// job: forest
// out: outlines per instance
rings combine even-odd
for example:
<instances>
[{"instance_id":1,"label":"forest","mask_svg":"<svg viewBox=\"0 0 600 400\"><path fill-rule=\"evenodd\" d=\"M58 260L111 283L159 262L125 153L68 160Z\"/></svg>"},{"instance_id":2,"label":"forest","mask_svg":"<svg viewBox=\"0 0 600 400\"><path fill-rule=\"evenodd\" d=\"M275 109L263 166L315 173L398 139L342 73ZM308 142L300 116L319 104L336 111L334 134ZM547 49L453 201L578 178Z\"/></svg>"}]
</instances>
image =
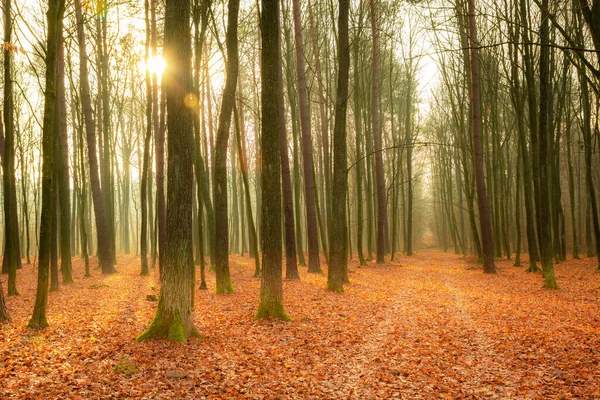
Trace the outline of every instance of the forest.
<instances>
[{"instance_id":1,"label":"forest","mask_svg":"<svg viewBox=\"0 0 600 400\"><path fill-rule=\"evenodd\" d=\"M600 398L600 176L600 0L2 0L0 156L2 167L0 229L2 264L0 279L0 398L357 398L467 398Z\"/></svg>"}]
</instances>

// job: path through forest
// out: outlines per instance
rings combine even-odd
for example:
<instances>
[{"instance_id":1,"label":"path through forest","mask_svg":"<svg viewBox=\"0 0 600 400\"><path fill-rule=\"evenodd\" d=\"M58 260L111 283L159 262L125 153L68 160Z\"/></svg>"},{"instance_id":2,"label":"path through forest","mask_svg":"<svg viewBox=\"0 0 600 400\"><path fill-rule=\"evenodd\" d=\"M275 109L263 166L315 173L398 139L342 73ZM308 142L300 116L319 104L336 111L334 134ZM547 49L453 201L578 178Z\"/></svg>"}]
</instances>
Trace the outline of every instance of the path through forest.
<instances>
[{"instance_id":1,"label":"path through forest","mask_svg":"<svg viewBox=\"0 0 600 400\"><path fill-rule=\"evenodd\" d=\"M146 301L146 294L158 294L158 275L139 277L139 260L131 256L119 258L119 274L105 277L93 269L93 278L84 279L80 259L74 265L76 283L50 295L49 320L51 327L41 332L25 328L35 297L35 275L32 266L26 265L18 278L22 296L6 299L13 321L0 326L0 398L55 396L74 398L203 398L462 398L583 398L600 396L600 356L599 275L595 273L593 260L573 261L556 266L560 291L541 290L542 276L528 274L506 261L498 261L498 275L484 275L479 268L457 255L431 250L381 266L370 264L365 269L350 263L351 283L342 295L325 292L325 275L309 275L301 267L301 281L284 281L285 306L293 322L254 321L261 281L253 277L253 260L232 255L232 276L237 293L219 297L208 291L197 291L195 321L204 338L183 345L161 341L135 343L135 338L149 325L157 303ZM209 287L215 288L213 273L208 273Z\"/></svg>"}]
</instances>

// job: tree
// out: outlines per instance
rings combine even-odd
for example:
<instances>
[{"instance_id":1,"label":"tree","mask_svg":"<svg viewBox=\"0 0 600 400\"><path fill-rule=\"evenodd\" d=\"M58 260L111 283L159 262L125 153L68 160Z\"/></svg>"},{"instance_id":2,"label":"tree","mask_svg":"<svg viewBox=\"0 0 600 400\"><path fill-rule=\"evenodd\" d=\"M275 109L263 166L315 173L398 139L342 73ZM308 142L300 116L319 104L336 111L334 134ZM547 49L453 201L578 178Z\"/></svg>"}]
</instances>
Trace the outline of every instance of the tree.
<instances>
[{"instance_id":1,"label":"tree","mask_svg":"<svg viewBox=\"0 0 600 400\"><path fill-rule=\"evenodd\" d=\"M94 213L96 221L98 258L103 274L109 274L117 272L114 266L112 254L111 255L110 235L105 205L100 184L98 160L95 130L92 105L90 93L88 67L87 62L87 52L84 29L84 23L82 11L81 0L75 0L75 5L77 28L77 35L79 44L80 60L79 65L81 92L86 136L88 149L89 171Z\"/></svg>"},{"instance_id":2,"label":"tree","mask_svg":"<svg viewBox=\"0 0 600 400\"><path fill-rule=\"evenodd\" d=\"M140 185L141 219L140 241L141 275L149 275L147 252L148 254L148 189L148 178L150 166L150 145L152 134L152 111L153 107L150 71L146 67L145 76L146 100L145 108L146 126L146 130L144 140L142 170ZM149 58L150 31L149 8L149 1L145 0L146 43L145 50L145 61L148 62Z\"/></svg>"},{"instance_id":3,"label":"tree","mask_svg":"<svg viewBox=\"0 0 600 400\"><path fill-rule=\"evenodd\" d=\"M239 7L239 0L229 0L228 7L228 23L226 37L227 59L227 73L217 131L214 156L214 166L213 197L215 220L215 243L214 266L216 273L216 294L230 293L234 291L231 281L228 262L229 250L229 232L227 200L227 151L231 120L236 98L235 97L238 69L238 42L237 31Z\"/></svg>"},{"instance_id":4,"label":"tree","mask_svg":"<svg viewBox=\"0 0 600 400\"><path fill-rule=\"evenodd\" d=\"M473 156L479 213L483 250L484 264L484 273L495 273L493 240L488 201L485 184L485 180L483 164L483 149L481 137L481 102L479 73L477 28L476 25L475 4L475 0L468 0L469 32L469 40L471 52L470 56L471 90L472 133L474 150Z\"/></svg>"},{"instance_id":5,"label":"tree","mask_svg":"<svg viewBox=\"0 0 600 400\"><path fill-rule=\"evenodd\" d=\"M28 324L29 327L41 329L48 326L46 311L48 299L48 276L50 260L52 218L55 213L54 206L54 187L55 183L53 177L54 149L54 136L58 134L55 130L55 111L57 100L57 86L58 50L65 5L64 0L48 0L47 23L46 72L45 76L46 82L44 97L44 110L42 146L42 205L40 225L40 233L38 267L38 278L35 304L32 317Z\"/></svg>"},{"instance_id":6,"label":"tree","mask_svg":"<svg viewBox=\"0 0 600 400\"><path fill-rule=\"evenodd\" d=\"M162 82L166 99L168 148L167 167L167 184L169 189L167 193L166 226L164 264L161 268L161 286L156 314L148 330L139 337L138 341L155 338L166 338L173 341L185 342L188 337L200 337L192 319L194 288L194 273L192 225L193 177L193 111L189 106L192 83L191 62L192 54L189 24L191 11L190 0L167 0L165 12L165 56L167 63Z\"/></svg>"},{"instance_id":7,"label":"tree","mask_svg":"<svg viewBox=\"0 0 600 400\"><path fill-rule=\"evenodd\" d=\"M379 63L378 59L379 55L378 42L379 32L377 23L378 19L377 9L375 0L370 0L371 16L372 46L372 72L371 81L372 85L371 98L371 112L375 159L375 171L377 202L377 247L376 262L380 264L384 263L385 249L386 204L386 195L382 148L382 135L380 123L379 103L380 99L379 84Z\"/></svg>"},{"instance_id":8,"label":"tree","mask_svg":"<svg viewBox=\"0 0 600 400\"><path fill-rule=\"evenodd\" d=\"M339 5L338 28L338 61L339 59L334 132L334 160L332 198L335 199L332 204L330 239L330 261L328 273L327 289L331 291L343 292L344 271L347 267L347 222L346 207L347 185L347 152L346 123L350 58L348 26L349 10L349 0L341 0Z\"/></svg>"},{"instance_id":9,"label":"tree","mask_svg":"<svg viewBox=\"0 0 600 400\"><path fill-rule=\"evenodd\" d=\"M261 158L262 222L261 226L262 230L261 238L263 251L260 302L256 319L267 318L278 318L284 320L290 320L283 307L282 265L281 206L282 199L281 190L281 178L279 144L280 126L279 105L280 97L279 90L281 69L279 60L280 50L279 13L279 0L262 0L261 27L262 48L261 57L262 66L261 71Z\"/></svg>"},{"instance_id":10,"label":"tree","mask_svg":"<svg viewBox=\"0 0 600 400\"><path fill-rule=\"evenodd\" d=\"M14 102L12 69L13 57L16 51L12 45L12 14L11 10L12 0L5 0L4 5L5 34L4 59L4 101L3 105L4 123L4 139L2 163L3 175L5 243L2 272L9 274L7 292L9 296L19 294L16 285L16 270L21 267L18 228L16 187L15 176L15 156Z\"/></svg>"},{"instance_id":11,"label":"tree","mask_svg":"<svg viewBox=\"0 0 600 400\"><path fill-rule=\"evenodd\" d=\"M548 105L550 93L550 81L549 70L550 56L549 41L548 0L542 0L541 13L541 27L540 31L541 43L539 68L540 81L539 140L540 200L540 220L549 222L550 218L549 190L548 131L549 110ZM558 287L555 279L552 255L551 227L549 223L542 223L540 226L540 233L541 255L544 279L544 287L550 289L557 289ZM554 229L559 229L555 225Z\"/></svg>"},{"instance_id":12,"label":"tree","mask_svg":"<svg viewBox=\"0 0 600 400\"><path fill-rule=\"evenodd\" d=\"M152 73L152 113L153 127L155 138L156 181L156 202L158 245L158 253L159 267L162 275L162 266L165 261L164 258L166 242L166 213L165 209L164 166L165 161L164 148L165 137L164 114L163 106L161 104L161 114L159 120L158 91L158 78L156 73ZM156 0L151 0L151 44L153 56L156 56L157 49L156 18ZM164 103L164 96L162 100Z\"/></svg>"},{"instance_id":13,"label":"tree","mask_svg":"<svg viewBox=\"0 0 600 400\"><path fill-rule=\"evenodd\" d=\"M10 318L7 311L4 296L2 285L2 281L0 281L0 322L3 322L9 320Z\"/></svg>"},{"instance_id":14,"label":"tree","mask_svg":"<svg viewBox=\"0 0 600 400\"><path fill-rule=\"evenodd\" d=\"M281 182L283 198L284 218L285 249L286 259L286 279L299 279L297 264L296 243L293 204L293 199L289 160L285 112L285 104L283 78L281 43L279 46L278 78L279 130L279 150L281 161Z\"/></svg>"},{"instance_id":15,"label":"tree","mask_svg":"<svg viewBox=\"0 0 600 400\"><path fill-rule=\"evenodd\" d=\"M70 194L69 177L69 158L68 156L67 117L65 87L65 75L64 44L62 25L59 34L57 92L57 106L58 128L56 144L56 160L55 164L57 179L57 185L58 191L57 196L60 212L59 216L60 220L60 241L61 271L63 283L73 283L72 275L70 232L71 223L70 218L70 210L71 208L69 198Z\"/></svg>"},{"instance_id":16,"label":"tree","mask_svg":"<svg viewBox=\"0 0 600 400\"><path fill-rule=\"evenodd\" d=\"M296 58L297 78L300 119L302 142L302 150L304 174L305 203L306 213L306 230L308 249L308 272L317 273L322 273L320 265L318 241L317 220L317 212L315 198L314 170L312 152L312 148L310 128L310 123L308 111L308 100L306 82L305 56L303 52L302 25L300 11L300 4L299 0L292 0L294 27L296 46Z\"/></svg>"}]
</instances>

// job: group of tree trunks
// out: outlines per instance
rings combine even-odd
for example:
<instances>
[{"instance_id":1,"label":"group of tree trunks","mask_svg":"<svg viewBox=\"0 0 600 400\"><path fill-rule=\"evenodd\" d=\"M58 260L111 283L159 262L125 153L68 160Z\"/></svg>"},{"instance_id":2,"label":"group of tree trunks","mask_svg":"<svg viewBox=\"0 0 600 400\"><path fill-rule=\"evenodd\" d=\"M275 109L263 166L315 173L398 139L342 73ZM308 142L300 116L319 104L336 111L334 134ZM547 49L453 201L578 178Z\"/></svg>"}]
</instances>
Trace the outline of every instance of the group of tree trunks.
<instances>
[{"instance_id":1,"label":"group of tree trunks","mask_svg":"<svg viewBox=\"0 0 600 400\"><path fill-rule=\"evenodd\" d=\"M336 54L322 59L318 34L321 27L307 3L308 29L304 29L300 1L292 0L291 11L279 0L262 0L259 17L260 89L253 93L261 112L254 111L256 209L253 213L238 35L240 0L228 0L224 47L218 39L210 0L166 0L163 50L168 64L159 85L158 74L145 70L144 130L139 182L141 275L148 275L157 258L162 286L155 319L139 340L160 337L181 341L199 334L192 320L196 263L200 264L201 289L206 289L205 255L215 272L217 295L235 291L228 268L232 246L243 253L246 242L262 284L257 318L288 318L283 305L283 251L286 256L286 279L298 279L298 264L304 265L304 238L308 255L308 273L322 273L320 251L328 266L327 290L342 292L348 279L347 262L355 242L360 265L365 265L376 249L376 263L384 263L387 254L393 258L402 235L405 255L413 255L415 234L413 205L420 188L415 166L417 65L413 64L413 42L410 38L409 62L401 65L394 60L394 44L384 36L384 5L374 0L357 5L356 36L350 40L350 1L339 0L337 25L331 16ZM566 258L565 225L561 193L561 131L564 124L573 255L579 257L579 242L574 181L571 125L575 112L557 93L565 93L577 76L580 94L580 132L584 163L588 253L596 252L600 269L600 227L595 189L593 151L598 130L593 107L600 74L582 51L588 41L600 52L599 1L574 0L568 17L557 18L556 7L547 0L536 0L538 15L525 0L506 1L503 11L509 39L505 69L508 92L499 88L498 56L479 41L475 0L456 0L452 11L461 52L440 60L443 111L432 111L432 180L440 216L435 223L436 238L445 247L449 235L459 253L470 249L481 259L485 273L495 273L494 256L511 255L511 244L516 244L516 265L520 265L523 204L530 272L542 270L545 288L557 289L552 260L561 261ZM131 181L129 166L124 169L123 203L116 202L115 189L115 120L111 106L110 61L106 1L100 1L96 26L96 101L90 85L85 11L80 0L74 2L79 58L79 86L75 88L70 63L65 61L64 0L49 0L46 26L44 107L43 111L37 295L30 327L45 327L48 290L58 290L59 259L63 284L72 282L71 257L79 245L88 273L92 222L86 221L89 181L96 233L96 253L103 274L115 273L117 245L129 252L129 185ZM22 263L15 170L16 138L12 47L4 45L3 107L0 140L4 203L4 252L2 272L8 274L7 295L18 295L16 276ZM214 132L207 32L212 32L225 64L225 83ZM158 55L157 0L144 1L146 30L145 61ZM73 109L73 161L69 159L66 77L76 105ZM4 0L4 43L13 41L12 0ZM293 162L289 158L286 94L291 123ZM309 32L314 69L310 67L303 32ZM568 45L561 60L555 47L559 35ZM123 136L121 152L131 155L134 142ZM516 136L512 141L499 125L513 123ZM0 321L9 318L0 286ZM539 42L534 42L532 28L532 18L539 18ZM370 39L363 39L368 13L370 17ZM516 221L516 241L511 235L510 221ZM79 223L79 244L71 229ZM311 115L312 91L318 104ZM25 219L29 260L29 222ZM346 118L351 101L354 120ZM314 120L321 135L313 138ZM355 136L349 142L349 128L353 127ZM354 208L356 224L349 223ZM356 161L348 166L349 152ZM120 232L115 230L118 210Z\"/></svg>"}]
</instances>

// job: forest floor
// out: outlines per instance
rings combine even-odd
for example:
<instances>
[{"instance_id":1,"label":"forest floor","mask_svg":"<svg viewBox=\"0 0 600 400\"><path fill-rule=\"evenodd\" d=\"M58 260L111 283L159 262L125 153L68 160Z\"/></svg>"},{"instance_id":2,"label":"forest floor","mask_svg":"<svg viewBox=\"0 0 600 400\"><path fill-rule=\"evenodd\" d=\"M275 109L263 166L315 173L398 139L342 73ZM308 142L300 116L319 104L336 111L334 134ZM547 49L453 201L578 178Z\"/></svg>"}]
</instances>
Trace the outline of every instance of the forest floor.
<instances>
[{"instance_id":1,"label":"forest floor","mask_svg":"<svg viewBox=\"0 0 600 400\"><path fill-rule=\"evenodd\" d=\"M34 306L36 275L29 264L19 272L18 286L22 296L6 298L12 321L0 326L0 398L265 398L353 398L360 399L383 398L551 399L600 398L600 277L592 260L574 260L555 266L560 291L543 290L541 275L526 273L509 261L497 261L497 275L484 275L479 267L456 255L432 250L384 264L358 268L355 261L350 263L350 283L342 295L325 292L326 275L309 275L301 267L301 281L284 281L285 308L294 321L253 320L258 304L260 280L253 277L253 260L232 255L231 270L236 294L217 296L211 291L196 291L194 319L203 337L180 344L163 341L134 342L151 322L157 303L145 300L148 294L158 294L158 270L148 277L139 277L139 260L132 256L119 257L118 274L103 277L96 268L92 278L84 278L81 260L74 259L75 284L61 286L60 291L50 294L48 316L50 327L40 332L25 328ZM208 273L209 288L214 288L214 273Z\"/></svg>"}]
</instances>

